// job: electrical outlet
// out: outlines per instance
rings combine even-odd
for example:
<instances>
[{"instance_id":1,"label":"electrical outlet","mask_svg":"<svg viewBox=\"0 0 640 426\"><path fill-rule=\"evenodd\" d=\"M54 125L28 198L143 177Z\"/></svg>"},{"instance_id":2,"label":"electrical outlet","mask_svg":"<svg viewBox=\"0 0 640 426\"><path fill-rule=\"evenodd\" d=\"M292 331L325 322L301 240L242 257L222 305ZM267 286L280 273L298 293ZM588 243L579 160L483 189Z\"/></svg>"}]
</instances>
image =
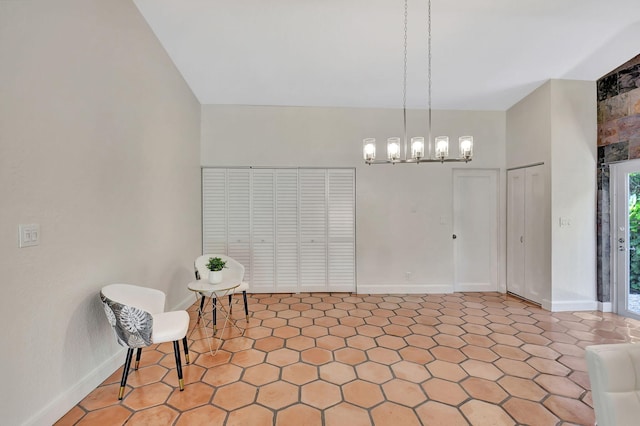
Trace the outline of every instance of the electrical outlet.
<instances>
[{"instance_id":1,"label":"electrical outlet","mask_svg":"<svg viewBox=\"0 0 640 426\"><path fill-rule=\"evenodd\" d=\"M406 281L410 281L412 274L412 272L405 272L405 279Z\"/></svg>"},{"instance_id":2,"label":"electrical outlet","mask_svg":"<svg viewBox=\"0 0 640 426\"><path fill-rule=\"evenodd\" d=\"M20 248L39 245L40 241L40 228L39 224L20 224L19 227L19 246Z\"/></svg>"}]
</instances>

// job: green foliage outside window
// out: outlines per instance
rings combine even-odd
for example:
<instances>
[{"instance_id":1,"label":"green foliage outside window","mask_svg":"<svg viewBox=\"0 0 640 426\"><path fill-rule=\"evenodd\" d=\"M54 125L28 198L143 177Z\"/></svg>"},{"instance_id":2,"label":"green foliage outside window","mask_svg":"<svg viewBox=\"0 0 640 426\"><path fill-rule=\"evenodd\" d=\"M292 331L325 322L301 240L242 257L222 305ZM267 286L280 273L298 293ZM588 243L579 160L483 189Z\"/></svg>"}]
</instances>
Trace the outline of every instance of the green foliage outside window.
<instances>
[{"instance_id":1,"label":"green foliage outside window","mask_svg":"<svg viewBox=\"0 0 640 426\"><path fill-rule=\"evenodd\" d=\"M640 294L640 204L640 173L633 173L629 175L629 277L630 293L635 294Z\"/></svg>"}]
</instances>

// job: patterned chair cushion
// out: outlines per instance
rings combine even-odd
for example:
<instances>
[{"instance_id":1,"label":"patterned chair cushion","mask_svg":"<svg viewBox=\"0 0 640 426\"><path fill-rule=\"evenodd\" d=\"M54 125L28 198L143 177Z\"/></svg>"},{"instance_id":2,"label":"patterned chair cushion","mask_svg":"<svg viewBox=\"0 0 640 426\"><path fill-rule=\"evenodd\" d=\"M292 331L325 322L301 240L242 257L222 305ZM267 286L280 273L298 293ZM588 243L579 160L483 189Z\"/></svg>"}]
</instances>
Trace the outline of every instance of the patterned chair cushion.
<instances>
[{"instance_id":1,"label":"patterned chair cushion","mask_svg":"<svg viewBox=\"0 0 640 426\"><path fill-rule=\"evenodd\" d=\"M153 318L151 314L143 310L116 302L108 298L101 292L100 296L103 303L104 310L109 322L113 329L119 344L125 347L134 348L140 348L149 346L153 343L152 338Z\"/></svg>"}]
</instances>

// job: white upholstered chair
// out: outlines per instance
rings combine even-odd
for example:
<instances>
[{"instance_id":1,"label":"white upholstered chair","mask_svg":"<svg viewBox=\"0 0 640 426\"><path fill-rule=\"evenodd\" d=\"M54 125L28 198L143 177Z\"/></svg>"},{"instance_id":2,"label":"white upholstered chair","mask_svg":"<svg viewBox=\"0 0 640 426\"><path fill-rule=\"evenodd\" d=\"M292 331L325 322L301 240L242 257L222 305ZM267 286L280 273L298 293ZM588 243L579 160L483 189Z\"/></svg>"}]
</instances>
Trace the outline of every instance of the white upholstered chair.
<instances>
[{"instance_id":1,"label":"white upholstered chair","mask_svg":"<svg viewBox=\"0 0 640 426\"><path fill-rule=\"evenodd\" d=\"M208 280L209 271L206 266L210 258L214 257L218 257L226 262L226 266L223 270L223 280L237 280L241 284L235 288L229 296L229 309L232 310L233 294L242 292L244 305L245 316L247 323L249 319L249 315L247 301L247 291L249 287L248 283L244 282L244 276L245 270L244 266L234 259L228 256L219 254L204 254L196 259L194 263L196 279ZM216 310L217 303L215 294L207 293L200 295L212 298L213 320L213 327L215 333L217 329ZM201 300L198 321L204 306L204 297Z\"/></svg>"},{"instance_id":2,"label":"white upholstered chair","mask_svg":"<svg viewBox=\"0 0 640 426\"><path fill-rule=\"evenodd\" d=\"M179 345L179 339L183 341L186 363L189 364L189 356L186 335L189 323L189 314L185 311L164 312L165 304L165 294L159 290L127 284L111 284L102 288L100 295L107 318L114 331L117 340L120 345L128 348L118 397L120 401L123 397L134 349L137 349L135 369L138 369L142 348L155 344L167 342L173 342L180 391L184 391L184 386Z\"/></svg>"},{"instance_id":3,"label":"white upholstered chair","mask_svg":"<svg viewBox=\"0 0 640 426\"><path fill-rule=\"evenodd\" d=\"M586 357L596 418L597 426L632 426L640 424L640 344L627 343L596 345L586 347Z\"/></svg>"}]
</instances>

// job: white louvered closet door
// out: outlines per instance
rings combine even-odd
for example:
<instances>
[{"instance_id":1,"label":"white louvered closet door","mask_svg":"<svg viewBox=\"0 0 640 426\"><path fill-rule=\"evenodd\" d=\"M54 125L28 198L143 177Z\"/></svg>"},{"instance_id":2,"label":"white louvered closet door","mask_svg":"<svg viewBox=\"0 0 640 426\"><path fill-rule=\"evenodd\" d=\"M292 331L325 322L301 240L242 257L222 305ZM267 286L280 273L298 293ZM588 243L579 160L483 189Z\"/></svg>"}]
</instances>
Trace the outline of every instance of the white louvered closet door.
<instances>
[{"instance_id":1,"label":"white louvered closet door","mask_svg":"<svg viewBox=\"0 0 640 426\"><path fill-rule=\"evenodd\" d=\"M299 174L299 215L300 237L300 290L304 292L311 291L327 291L327 285L327 211L326 170L320 169L300 169Z\"/></svg>"},{"instance_id":2,"label":"white louvered closet door","mask_svg":"<svg viewBox=\"0 0 640 426\"><path fill-rule=\"evenodd\" d=\"M227 198L228 206L227 210L228 236L228 248L227 255L233 258L245 266L245 272L244 281L252 282L251 253L251 169L228 169L227 174Z\"/></svg>"},{"instance_id":3,"label":"white louvered closet door","mask_svg":"<svg viewBox=\"0 0 640 426\"><path fill-rule=\"evenodd\" d=\"M203 254L214 253L227 254L227 204L226 200L227 190L227 171L224 169L203 169L202 174L202 200Z\"/></svg>"},{"instance_id":4,"label":"white louvered closet door","mask_svg":"<svg viewBox=\"0 0 640 426\"><path fill-rule=\"evenodd\" d=\"M276 236L276 267L275 292L299 292L299 243L298 220L298 169L278 169L276 173L276 226L275 230Z\"/></svg>"},{"instance_id":5,"label":"white louvered closet door","mask_svg":"<svg viewBox=\"0 0 640 426\"><path fill-rule=\"evenodd\" d=\"M251 213L252 227L252 259L251 263L252 273L252 290L258 292L270 292L274 291L275 262L275 171L271 169L254 169L252 179L252 209Z\"/></svg>"},{"instance_id":6,"label":"white louvered closet door","mask_svg":"<svg viewBox=\"0 0 640 426\"><path fill-rule=\"evenodd\" d=\"M328 174L328 250L328 291L355 291L355 203L354 199L355 187L354 171L350 169L329 169Z\"/></svg>"}]
</instances>

